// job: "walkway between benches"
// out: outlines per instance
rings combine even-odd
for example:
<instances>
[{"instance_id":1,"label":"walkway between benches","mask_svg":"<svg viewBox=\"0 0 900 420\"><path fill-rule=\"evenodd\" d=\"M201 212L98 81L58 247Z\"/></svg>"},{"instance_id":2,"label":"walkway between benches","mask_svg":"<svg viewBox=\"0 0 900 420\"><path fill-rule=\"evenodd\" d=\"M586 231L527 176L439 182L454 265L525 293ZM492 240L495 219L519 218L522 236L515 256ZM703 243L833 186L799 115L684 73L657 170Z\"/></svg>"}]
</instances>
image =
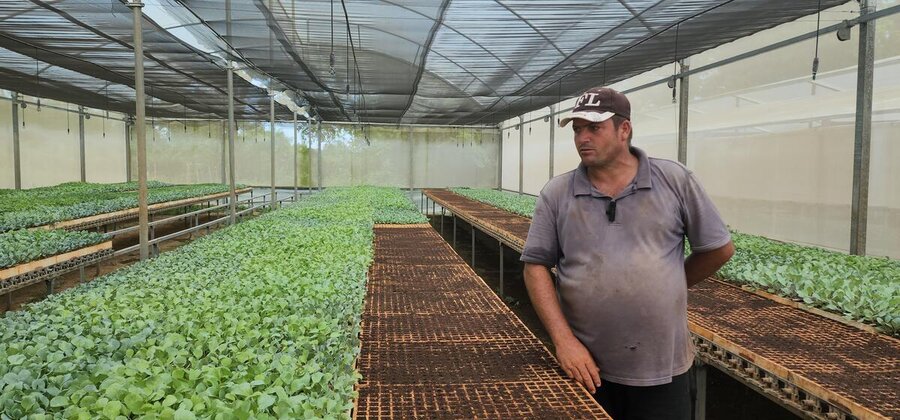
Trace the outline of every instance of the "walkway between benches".
<instances>
[{"instance_id":1,"label":"walkway between benches","mask_svg":"<svg viewBox=\"0 0 900 420\"><path fill-rule=\"evenodd\" d=\"M375 226L375 260L370 268L361 337L362 345L358 368L362 376L355 415L359 419L390 418L610 418L581 386L566 378L553 357L543 345L429 225L410 225L401 227Z\"/></svg>"}]
</instances>

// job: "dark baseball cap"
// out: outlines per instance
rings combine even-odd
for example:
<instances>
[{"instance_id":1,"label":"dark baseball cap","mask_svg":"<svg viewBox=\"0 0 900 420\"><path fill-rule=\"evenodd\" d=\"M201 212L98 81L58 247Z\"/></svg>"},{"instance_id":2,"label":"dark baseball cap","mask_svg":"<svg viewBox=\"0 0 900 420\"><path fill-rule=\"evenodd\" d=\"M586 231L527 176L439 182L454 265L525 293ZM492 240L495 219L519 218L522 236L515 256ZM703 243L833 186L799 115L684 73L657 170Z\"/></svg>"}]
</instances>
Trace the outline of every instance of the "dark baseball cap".
<instances>
[{"instance_id":1,"label":"dark baseball cap","mask_svg":"<svg viewBox=\"0 0 900 420\"><path fill-rule=\"evenodd\" d=\"M565 127L572 119L582 119L593 122L602 122L610 118L615 114L630 120L630 104L625 95L613 89L606 87L595 87L584 92L576 101L575 106L570 114L560 120L559 127Z\"/></svg>"}]
</instances>

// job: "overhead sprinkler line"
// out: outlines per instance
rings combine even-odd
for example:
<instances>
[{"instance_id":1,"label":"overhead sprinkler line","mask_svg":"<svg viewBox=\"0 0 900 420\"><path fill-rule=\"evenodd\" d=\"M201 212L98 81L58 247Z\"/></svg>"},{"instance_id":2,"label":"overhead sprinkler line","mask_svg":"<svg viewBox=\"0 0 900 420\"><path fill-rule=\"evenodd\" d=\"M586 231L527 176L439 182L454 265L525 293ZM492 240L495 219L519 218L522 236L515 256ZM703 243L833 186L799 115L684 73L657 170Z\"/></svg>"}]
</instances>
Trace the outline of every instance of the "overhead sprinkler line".
<instances>
[{"instance_id":1,"label":"overhead sprinkler line","mask_svg":"<svg viewBox=\"0 0 900 420\"><path fill-rule=\"evenodd\" d=\"M607 60L604 60L602 64L603 64L602 69L602 85L605 86L607 85L607 75L606 70L607 72ZM562 78L559 79L562 80Z\"/></svg>"},{"instance_id":2,"label":"overhead sprinkler line","mask_svg":"<svg viewBox=\"0 0 900 420\"><path fill-rule=\"evenodd\" d=\"M820 20L821 16L821 0L818 0L817 7L817 21L815 41L815 48L814 57L812 65L812 80L816 80L816 76L818 71L819 63L819 58L818 54L819 42Z\"/></svg>"},{"instance_id":3,"label":"overhead sprinkler line","mask_svg":"<svg viewBox=\"0 0 900 420\"><path fill-rule=\"evenodd\" d=\"M365 114L367 110L364 92L364 87L362 83L362 78L359 70L358 61L355 49L354 41L350 27L349 16L346 6L345 0L341 0L341 4L343 9L350 47L351 53L352 51L354 63L356 63L356 67L355 71L359 86L359 95L361 99L362 107ZM368 142L368 138L366 138L367 144Z\"/></svg>"},{"instance_id":4,"label":"overhead sprinkler line","mask_svg":"<svg viewBox=\"0 0 900 420\"><path fill-rule=\"evenodd\" d=\"M345 95L347 95L349 101L350 89L350 50L348 47L346 50L346 62L345 66L346 72L345 80L346 84L345 89ZM347 27L347 45L350 46L350 37L351 37L349 24Z\"/></svg>"},{"instance_id":5,"label":"overhead sprinkler line","mask_svg":"<svg viewBox=\"0 0 900 420\"><path fill-rule=\"evenodd\" d=\"M561 79L556 83L558 84L557 95L557 103L561 103L562 102L561 97L561 87L562 79ZM557 116L555 123L557 124L559 123L559 119ZM604 87L605 85L605 77L604 79Z\"/></svg>"},{"instance_id":6,"label":"overhead sprinkler line","mask_svg":"<svg viewBox=\"0 0 900 420\"><path fill-rule=\"evenodd\" d=\"M34 52L33 52L35 59L35 80L37 88L36 109L39 113L41 110L41 86L39 74L39 61L37 57L37 49L38 48L34 47Z\"/></svg>"},{"instance_id":7,"label":"overhead sprinkler line","mask_svg":"<svg viewBox=\"0 0 900 420\"><path fill-rule=\"evenodd\" d=\"M156 99L153 93L153 85L149 85L148 88L149 88L151 103L149 109L151 112L149 113L150 117L151 128L152 134L152 141L154 141L155 143L156 137L155 118L155 114L152 110Z\"/></svg>"},{"instance_id":8,"label":"overhead sprinkler line","mask_svg":"<svg viewBox=\"0 0 900 420\"><path fill-rule=\"evenodd\" d=\"M331 3L331 49L329 62L330 68L330 73L333 77L336 74L335 70L336 58L334 52L334 0L331 0L330 5Z\"/></svg>"},{"instance_id":9,"label":"overhead sprinkler line","mask_svg":"<svg viewBox=\"0 0 900 420\"><path fill-rule=\"evenodd\" d=\"M105 112L104 117L102 123L102 134L104 139L106 137L106 133L105 129L106 121L108 117L109 101L109 97L108 90L110 82L107 80L104 89L104 94Z\"/></svg>"},{"instance_id":10,"label":"overhead sprinkler line","mask_svg":"<svg viewBox=\"0 0 900 420\"><path fill-rule=\"evenodd\" d=\"M668 84L668 85L672 90L672 104L676 103L676 98L677 74L679 73L678 64L678 45L680 24L676 25L675 40L675 45L673 59L673 74Z\"/></svg>"},{"instance_id":11,"label":"overhead sprinkler line","mask_svg":"<svg viewBox=\"0 0 900 420\"><path fill-rule=\"evenodd\" d=\"M354 85L357 90L356 99L357 103L361 98L360 78L358 77L354 77ZM363 49L361 36L360 31L360 25L357 25L357 41L361 49ZM359 64L354 56L354 67L359 73ZM354 112L356 112L358 107L354 107Z\"/></svg>"},{"instance_id":12,"label":"overhead sprinkler line","mask_svg":"<svg viewBox=\"0 0 900 420\"><path fill-rule=\"evenodd\" d=\"M533 96L529 96L529 107L530 109L533 105ZM532 122L529 122L528 125L528 131L530 135L532 131Z\"/></svg>"}]
</instances>

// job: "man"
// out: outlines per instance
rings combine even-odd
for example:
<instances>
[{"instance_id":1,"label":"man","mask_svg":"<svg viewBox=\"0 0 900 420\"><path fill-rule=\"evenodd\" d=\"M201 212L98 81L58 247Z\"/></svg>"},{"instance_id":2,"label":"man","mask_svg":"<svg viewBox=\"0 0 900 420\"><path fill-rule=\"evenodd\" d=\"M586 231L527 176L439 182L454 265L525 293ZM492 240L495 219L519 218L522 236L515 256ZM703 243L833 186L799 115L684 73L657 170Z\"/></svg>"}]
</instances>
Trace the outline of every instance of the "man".
<instances>
[{"instance_id":1,"label":"man","mask_svg":"<svg viewBox=\"0 0 900 420\"><path fill-rule=\"evenodd\" d=\"M611 88L592 88L579 97L571 114L560 121L561 128L572 122L575 143L581 162L577 169L552 179L541 191L522 256L526 286L537 313L552 338L560 365L569 376L587 388L614 419L691 419L689 371L694 353L687 325L687 289L716 272L734 253L729 232L714 206L692 173L679 163L648 157L642 150L630 146L632 131L629 99ZM684 259L684 237L689 240L693 253ZM556 285L549 270L555 265L559 271Z\"/></svg>"}]
</instances>

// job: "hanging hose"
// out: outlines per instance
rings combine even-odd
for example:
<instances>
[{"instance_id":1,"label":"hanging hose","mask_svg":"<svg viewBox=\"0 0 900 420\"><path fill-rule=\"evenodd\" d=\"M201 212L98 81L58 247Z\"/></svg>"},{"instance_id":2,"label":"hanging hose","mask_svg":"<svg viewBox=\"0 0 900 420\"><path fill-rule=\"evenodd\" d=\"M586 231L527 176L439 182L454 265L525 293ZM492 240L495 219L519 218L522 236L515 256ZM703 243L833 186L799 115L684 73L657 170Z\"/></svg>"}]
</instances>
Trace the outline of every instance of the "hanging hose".
<instances>
[{"instance_id":1,"label":"hanging hose","mask_svg":"<svg viewBox=\"0 0 900 420\"><path fill-rule=\"evenodd\" d=\"M673 75L671 80L669 86L672 90L672 104L676 103L677 84L678 66L678 44L679 36L680 24L676 25L675 44L673 62Z\"/></svg>"},{"instance_id":2,"label":"hanging hose","mask_svg":"<svg viewBox=\"0 0 900 420\"><path fill-rule=\"evenodd\" d=\"M817 23L815 43L815 49L813 62L812 67L812 80L816 80L816 76L818 71L819 65L819 56L818 58L819 41L820 21L821 15L821 0L818 0L817 13Z\"/></svg>"},{"instance_id":3,"label":"hanging hose","mask_svg":"<svg viewBox=\"0 0 900 420\"><path fill-rule=\"evenodd\" d=\"M331 0L331 50L329 62L330 64L330 72L333 77L336 73L334 67L336 62L336 58L334 52L334 2L335 1Z\"/></svg>"}]
</instances>

